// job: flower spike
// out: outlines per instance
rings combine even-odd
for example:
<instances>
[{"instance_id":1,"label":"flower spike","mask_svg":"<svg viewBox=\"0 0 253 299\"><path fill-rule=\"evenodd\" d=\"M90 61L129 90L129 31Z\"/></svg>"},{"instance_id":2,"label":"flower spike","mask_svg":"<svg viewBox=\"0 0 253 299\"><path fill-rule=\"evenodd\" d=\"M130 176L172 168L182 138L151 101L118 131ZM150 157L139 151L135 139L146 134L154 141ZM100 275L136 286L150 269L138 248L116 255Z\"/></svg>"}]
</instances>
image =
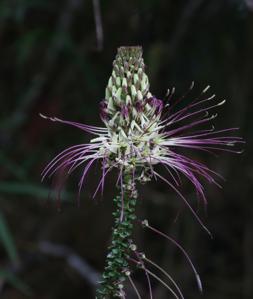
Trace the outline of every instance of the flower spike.
<instances>
[{"instance_id":1,"label":"flower spike","mask_svg":"<svg viewBox=\"0 0 253 299\"><path fill-rule=\"evenodd\" d=\"M125 298L124 286L123 282L126 277L130 252L129 243L132 239L133 222L136 217L135 212L138 195L137 184L159 179L166 183L184 202L204 230L211 234L194 209L180 190L182 183L181 177L187 178L195 189L197 195L206 206L207 201L202 180L220 187L218 180L222 177L203 163L191 157L191 152L200 151L216 155L221 152L242 153L240 148L244 141L240 137L233 135L239 128L228 128L216 130L213 124L214 119L219 115L215 111L226 102L217 100L214 94L208 96L209 85L203 89L198 98L178 109L178 102L182 105L195 85L192 81L188 91L181 97L174 101L175 88L168 89L165 99L160 99L151 92L149 80L145 70L145 66L140 45L132 47L120 47L113 62L111 75L106 86L104 98L100 102L100 116L103 126L99 127L66 120L56 117L50 117L40 114L42 118L74 127L79 129L83 132L91 134L91 138L89 144L78 144L65 149L47 164L41 175L43 180L47 177L51 177L58 173L64 173L64 178L70 175L78 168L83 168L78 185L78 201L87 176L95 163L99 160L101 167L101 175L94 193L93 199L99 191L103 192L107 175L115 169L118 173L116 185L120 194L115 198L114 202L116 209L114 213L115 223L113 230L112 241L106 261L106 265L101 286L96 295L96 299ZM174 240L166 236L171 241L179 247L190 263L196 276L199 288L202 289L199 276L184 249ZM149 276L159 280L166 288L170 289L161 279L144 267L149 286L150 299L152 292ZM157 171L156 165L163 165L167 172L166 178ZM183 298L180 292L176 293L171 289L173 296ZM187 155L181 151L186 150ZM161 231L160 235L165 236ZM147 226L154 231L155 229Z\"/></svg>"}]
</instances>

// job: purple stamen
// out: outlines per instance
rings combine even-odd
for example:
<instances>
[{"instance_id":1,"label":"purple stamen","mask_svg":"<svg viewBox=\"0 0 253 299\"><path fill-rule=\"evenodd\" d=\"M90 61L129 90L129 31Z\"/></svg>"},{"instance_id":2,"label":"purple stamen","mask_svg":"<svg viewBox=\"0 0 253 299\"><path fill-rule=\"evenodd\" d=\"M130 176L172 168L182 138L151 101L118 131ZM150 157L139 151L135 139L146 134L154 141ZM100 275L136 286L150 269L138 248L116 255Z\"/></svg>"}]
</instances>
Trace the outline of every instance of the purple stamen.
<instances>
[{"instance_id":1,"label":"purple stamen","mask_svg":"<svg viewBox=\"0 0 253 299\"><path fill-rule=\"evenodd\" d=\"M137 265L141 265L147 279L148 284L149 292L150 299L153 299L153 294L152 287L148 271L147 270L144 263L143 262L138 256L136 253L135 251L135 253L138 259L138 261L132 258L128 258Z\"/></svg>"},{"instance_id":2,"label":"purple stamen","mask_svg":"<svg viewBox=\"0 0 253 299\"><path fill-rule=\"evenodd\" d=\"M105 128L92 126L70 121L66 121L55 117L49 117L45 116L42 114L40 114L41 117L45 119L48 119L54 122L58 122L69 125L73 126L90 133L95 135L99 135L103 132L107 132L107 130Z\"/></svg>"},{"instance_id":3,"label":"purple stamen","mask_svg":"<svg viewBox=\"0 0 253 299\"><path fill-rule=\"evenodd\" d=\"M182 252L189 263L195 275L200 292L203 292L202 284L201 281L200 276L197 271L191 259L184 248L173 238L164 233L157 229L151 226L147 221L143 221L144 225L144 227L146 227L148 228L159 235L162 236L171 242L177 247L179 248L181 252Z\"/></svg>"},{"instance_id":4,"label":"purple stamen","mask_svg":"<svg viewBox=\"0 0 253 299\"><path fill-rule=\"evenodd\" d=\"M78 189L78 203L80 203L80 200L81 190L83 186L84 182L84 180L88 172L95 160L99 159L101 157L97 157L93 158L93 159L89 161L84 170L81 178L78 184L79 188Z\"/></svg>"},{"instance_id":5,"label":"purple stamen","mask_svg":"<svg viewBox=\"0 0 253 299\"><path fill-rule=\"evenodd\" d=\"M212 239L212 235L211 233L208 229L203 223L199 217L189 203L179 190L170 182L162 176L156 172L155 172L158 177L169 185L181 198L188 207L194 216L201 226L210 236Z\"/></svg>"}]
</instances>

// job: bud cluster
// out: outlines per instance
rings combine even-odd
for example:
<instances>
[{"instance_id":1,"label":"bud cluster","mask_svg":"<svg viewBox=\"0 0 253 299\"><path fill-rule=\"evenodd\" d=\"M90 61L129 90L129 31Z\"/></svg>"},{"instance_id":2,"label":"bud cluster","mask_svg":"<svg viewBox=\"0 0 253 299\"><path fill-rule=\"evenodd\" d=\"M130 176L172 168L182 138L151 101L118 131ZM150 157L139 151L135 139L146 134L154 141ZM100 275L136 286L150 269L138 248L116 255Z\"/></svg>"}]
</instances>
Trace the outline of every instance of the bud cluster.
<instances>
[{"instance_id":1,"label":"bud cluster","mask_svg":"<svg viewBox=\"0 0 253 299\"><path fill-rule=\"evenodd\" d=\"M161 128L158 125L163 106L163 102L152 95L149 90L149 82L148 77L145 72L145 67L142 55L142 47L120 47L113 63L113 69L111 77L109 79L105 94L105 98L100 104L100 115L108 130L110 137L110 143L104 142L105 146L104 150L108 152L112 153L112 159L118 161L120 165L133 167L146 165L144 163L153 164L158 162L149 160L150 154L157 154L162 148L155 146L159 138L158 130Z\"/></svg>"}]
</instances>

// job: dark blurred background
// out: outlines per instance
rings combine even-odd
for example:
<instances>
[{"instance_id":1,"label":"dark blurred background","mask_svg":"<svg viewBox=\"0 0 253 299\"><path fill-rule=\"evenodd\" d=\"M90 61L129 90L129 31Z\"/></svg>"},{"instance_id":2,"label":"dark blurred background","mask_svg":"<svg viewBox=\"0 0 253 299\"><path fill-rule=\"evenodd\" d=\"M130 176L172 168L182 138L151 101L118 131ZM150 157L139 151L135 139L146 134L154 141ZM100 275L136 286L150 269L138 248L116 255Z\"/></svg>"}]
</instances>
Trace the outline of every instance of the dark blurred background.
<instances>
[{"instance_id":1,"label":"dark blurred background","mask_svg":"<svg viewBox=\"0 0 253 299\"><path fill-rule=\"evenodd\" d=\"M220 108L220 117L216 120L217 128L230 127L240 127L240 134L248 142L242 155L222 154L217 158L197 153L192 157L205 162L226 178L222 190L206 184L206 192L209 202L207 213L199 206L198 211L214 235L213 241L202 230L177 196L162 183L154 182L140 188L139 217L149 219L150 223L179 240L188 251L201 275L204 286L204 295L199 294L191 269L180 252L171 244L136 225L135 238L140 249L144 249L147 255L166 269L180 282L186 298L225 299L253 298L253 243L252 234L253 228L252 199L251 190L253 178L252 154L253 62L253 0L194 0L190 1L154 0L131 1L67 0L0 0L0 228L0 297L4 299L33 298L37 299L94 298L95 281L103 269L107 247L110 241L113 208L112 199L116 191L114 180L108 178L104 197L91 200L99 173L98 168L93 171L81 199L81 208L77 207L76 196L78 174L69 180L63 192L61 206L57 205L54 195L49 196L50 182L40 183L40 172L48 161L58 152L68 146L89 140L89 136L78 130L49 122L38 117L38 112L91 124L100 124L98 103L102 99L117 47L123 45L142 45L152 92L161 99L169 88L176 86L177 95L184 93L189 87L193 79L196 84L192 98L209 84L218 98L226 98L228 103ZM145 276L137 271L134 278L144 298L148 298ZM162 286L153 281L154 299L173 298ZM183 191L196 209L194 189L186 182ZM136 298L129 293L128 299Z\"/></svg>"}]
</instances>

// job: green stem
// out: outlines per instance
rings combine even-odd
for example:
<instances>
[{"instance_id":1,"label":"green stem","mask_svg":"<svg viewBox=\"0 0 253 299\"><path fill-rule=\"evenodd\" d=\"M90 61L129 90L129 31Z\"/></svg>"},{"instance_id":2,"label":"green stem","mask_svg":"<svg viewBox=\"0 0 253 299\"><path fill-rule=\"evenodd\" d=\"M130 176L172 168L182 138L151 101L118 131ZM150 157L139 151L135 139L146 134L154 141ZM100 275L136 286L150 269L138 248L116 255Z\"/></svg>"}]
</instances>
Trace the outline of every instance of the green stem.
<instances>
[{"instance_id":1,"label":"green stem","mask_svg":"<svg viewBox=\"0 0 253 299\"><path fill-rule=\"evenodd\" d=\"M129 191L130 189L128 187L133 185L130 179L125 176L124 182L123 195L123 201L124 205L123 218L122 217L122 195L115 198L114 202L116 206L116 210L113 214L115 221L112 234L112 240L111 244L109 248L109 252L107 256L105 269L102 278L101 287L97 290L96 299L102 299L121 298L120 294L123 287L123 283L126 278L126 274L124 273L128 268L128 260L130 251L129 246L131 239L133 228L133 222L136 218L135 214L136 200L135 196L131 196L133 190Z\"/></svg>"}]
</instances>

